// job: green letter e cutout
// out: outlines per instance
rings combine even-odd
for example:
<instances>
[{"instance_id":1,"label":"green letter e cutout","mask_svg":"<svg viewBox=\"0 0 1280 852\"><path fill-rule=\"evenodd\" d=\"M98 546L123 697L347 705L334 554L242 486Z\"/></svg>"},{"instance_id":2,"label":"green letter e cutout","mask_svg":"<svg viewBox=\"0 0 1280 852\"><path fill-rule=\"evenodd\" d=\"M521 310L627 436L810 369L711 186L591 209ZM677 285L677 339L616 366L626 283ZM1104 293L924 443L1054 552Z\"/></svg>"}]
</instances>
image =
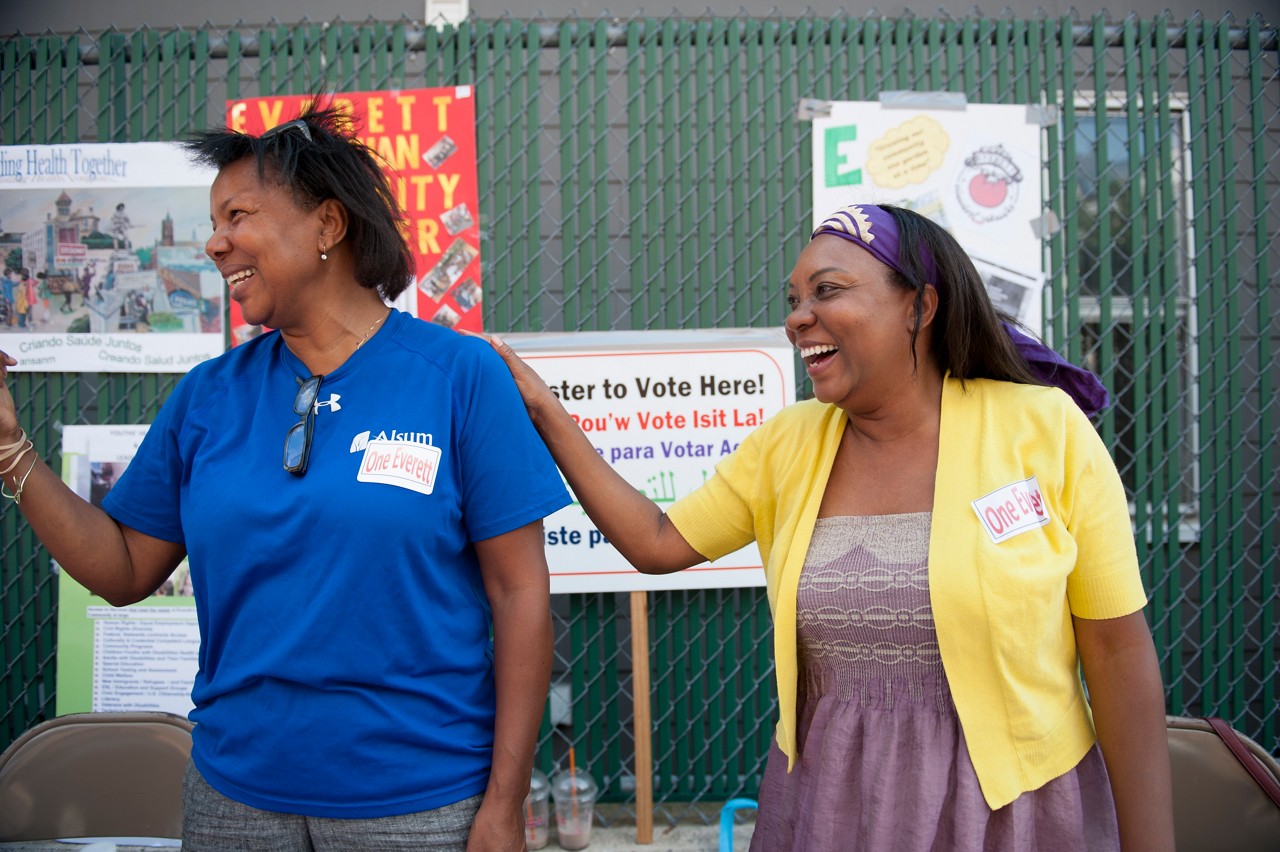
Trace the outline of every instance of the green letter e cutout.
<instances>
[{"instance_id":1,"label":"green letter e cutout","mask_svg":"<svg viewBox=\"0 0 1280 852\"><path fill-rule=\"evenodd\" d=\"M853 147L851 143L857 139L857 125L845 125L826 129L824 141L825 155L825 185L829 187L858 185L862 183L861 169L855 167L850 158Z\"/></svg>"}]
</instances>

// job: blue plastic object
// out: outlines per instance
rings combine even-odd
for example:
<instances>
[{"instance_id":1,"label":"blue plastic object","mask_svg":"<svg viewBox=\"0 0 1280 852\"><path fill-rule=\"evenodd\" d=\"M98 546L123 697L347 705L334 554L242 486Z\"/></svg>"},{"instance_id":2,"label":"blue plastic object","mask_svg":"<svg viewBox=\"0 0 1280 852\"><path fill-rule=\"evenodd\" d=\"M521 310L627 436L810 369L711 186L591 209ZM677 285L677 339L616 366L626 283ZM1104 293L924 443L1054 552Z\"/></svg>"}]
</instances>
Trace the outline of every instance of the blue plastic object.
<instances>
[{"instance_id":1,"label":"blue plastic object","mask_svg":"<svg viewBox=\"0 0 1280 852\"><path fill-rule=\"evenodd\" d=\"M746 808L757 809L758 805L757 800L746 798L735 798L726 802L722 808L720 818L720 829L719 852L733 852L733 841L734 815L737 810Z\"/></svg>"}]
</instances>

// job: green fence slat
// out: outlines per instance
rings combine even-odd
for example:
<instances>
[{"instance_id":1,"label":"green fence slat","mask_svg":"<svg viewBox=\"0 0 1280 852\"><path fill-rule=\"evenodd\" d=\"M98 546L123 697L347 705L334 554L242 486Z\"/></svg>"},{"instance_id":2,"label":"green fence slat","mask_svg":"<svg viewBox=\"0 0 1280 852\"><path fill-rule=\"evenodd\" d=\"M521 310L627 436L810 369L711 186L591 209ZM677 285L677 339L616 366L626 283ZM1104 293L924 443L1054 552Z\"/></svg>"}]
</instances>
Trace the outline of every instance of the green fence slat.
<instances>
[{"instance_id":1,"label":"green fence slat","mask_svg":"<svg viewBox=\"0 0 1280 852\"><path fill-rule=\"evenodd\" d=\"M477 77L473 91L476 116L476 138L491 140L486 147L477 146L477 184L479 188L481 210L510 209L509 182L495 180L495 164L500 161L509 170L515 170L508 148L511 133L510 82L506 65L505 22L497 22L491 27L488 22L478 21L468 25L475 32L476 67L491 69L483 79ZM481 255L484 267L482 285L484 292L482 308L485 319L484 329L510 331L511 289L519 284L511 273L509 257L511 243L508 217L494 217L492 231L481 233ZM495 317L500 313L504 314L505 324L495 324ZM398 67L404 62L402 58L392 63ZM502 282L501 287L493 286L496 280Z\"/></svg>"},{"instance_id":2,"label":"green fence slat","mask_svg":"<svg viewBox=\"0 0 1280 852\"><path fill-rule=\"evenodd\" d=\"M704 327L735 326L734 242L731 238L731 188L736 177L730 166L731 138L729 134L730 105L736 98L731 98L730 55L728 24L721 19L712 23L709 52L709 75L712 83L709 108L711 113L710 156L713 166L710 187L711 196L706 202L712 212L708 230L716 235L716 239L708 241L705 257L713 275L709 288L712 295L712 308L704 318Z\"/></svg>"},{"instance_id":3,"label":"green fence slat","mask_svg":"<svg viewBox=\"0 0 1280 852\"><path fill-rule=\"evenodd\" d=\"M1062 105L1060 182L1051 183L1052 187L1061 187L1062 238L1057 242L1058 256L1054 268L1062 270L1062 284L1080 281L1079 254L1074 248L1080 245L1077 210L1075 205L1078 189L1078 160L1075 147L1076 127L1076 111L1074 97L1066 96ZM1080 346L1077 336L1080 324L1078 299L1068 299L1064 290L1060 295L1062 311L1059 324L1060 334L1055 337L1055 344L1073 363L1080 363ZM1072 18L1068 15L1060 19L1057 33L1061 41L1060 80L1074 80L1073 25Z\"/></svg>"},{"instance_id":4,"label":"green fence slat","mask_svg":"<svg viewBox=\"0 0 1280 852\"><path fill-rule=\"evenodd\" d=\"M55 68L59 53L53 49L56 38L42 37L33 41L33 76L26 89L37 93L37 98L31 98L32 112L29 122L32 142L50 142L50 98L60 87Z\"/></svg>"},{"instance_id":5,"label":"green fence slat","mask_svg":"<svg viewBox=\"0 0 1280 852\"><path fill-rule=\"evenodd\" d=\"M1143 436L1149 435L1151 414L1146 373L1141 367L1147 360L1147 343L1144 330L1149 327L1147 280L1142 251L1133 251L1120 274L1127 283L1124 288L1129 293L1131 310L1131 337L1129 355L1134 365L1132 385L1128 389L1134 404L1134 432ZM1124 200L1129 213L1128 230L1128 244L1141 245L1134 233L1144 224L1140 213L1144 207L1143 164L1145 159L1139 104L1144 93L1139 91L1139 62L1127 62L1123 70L1124 88L1123 112L1126 148L1126 167ZM1147 486L1149 480L1148 453L1144 447L1138 446L1131 461L1134 490L1136 541L1139 563L1143 568L1144 587L1151 588L1150 553L1156 531L1151 517ZM1137 21L1129 17L1121 26L1125 54L1139 59Z\"/></svg>"},{"instance_id":6,"label":"green fence slat","mask_svg":"<svg viewBox=\"0 0 1280 852\"><path fill-rule=\"evenodd\" d=\"M387 37L387 26L381 23L370 24L372 49L370 54L373 67L373 77L370 89L379 90L387 87L388 75L388 61L386 49ZM456 58L456 37L452 27L447 27L441 50L441 59L444 64L445 82L452 82L454 78L454 62Z\"/></svg>"},{"instance_id":7,"label":"green fence slat","mask_svg":"<svg viewBox=\"0 0 1280 852\"><path fill-rule=\"evenodd\" d=\"M627 181L626 231L630 236L627 245L628 261L629 309L628 316L631 328L644 328L641 294L645 288L643 213L645 207L644 186L641 177L644 172L644 148L642 144L644 123L644 70L642 45L645 33L645 22L641 20L628 21L626 29L627 58L626 67L626 125Z\"/></svg>"},{"instance_id":8,"label":"green fence slat","mask_svg":"<svg viewBox=\"0 0 1280 852\"><path fill-rule=\"evenodd\" d=\"M200 30L194 34L191 44L192 55L191 82L191 105L190 118L184 129L185 133L197 132L212 124L209 113L211 97L209 87L208 70L211 60L208 30ZM226 111L224 107L218 110L218 124L224 124L223 115Z\"/></svg>"},{"instance_id":9,"label":"green fence slat","mask_svg":"<svg viewBox=\"0 0 1280 852\"><path fill-rule=\"evenodd\" d=\"M764 60L764 27L758 18L745 22L743 70L750 69L753 73L747 74L745 104L741 111L739 130L734 135L739 141L737 174L744 176L738 188L736 207L741 210L742 232L738 250L746 263L739 269L743 280L750 283L749 291L754 297L748 309L755 315L758 310L767 309L766 295L769 284L764 265L763 229L767 218L761 196L768 171L764 158L765 133L761 124L761 111L764 101L764 82L759 72Z\"/></svg>"},{"instance_id":10,"label":"green fence slat","mask_svg":"<svg viewBox=\"0 0 1280 852\"><path fill-rule=\"evenodd\" d=\"M995 74L988 73L988 78L992 80L993 90L991 103L1027 103L1026 97L1019 98L1017 94L1022 75L1015 72L1022 66L1009 65L1015 59L1014 36L1014 22L1005 18L994 22L995 47L994 52Z\"/></svg>"},{"instance_id":11,"label":"green fence slat","mask_svg":"<svg viewBox=\"0 0 1280 852\"><path fill-rule=\"evenodd\" d=\"M276 48L274 33L269 29L264 28L258 31L258 77L257 96L261 97L270 95L275 93L273 82L277 70L273 53Z\"/></svg>"},{"instance_id":12,"label":"green fence slat","mask_svg":"<svg viewBox=\"0 0 1280 852\"><path fill-rule=\"evenodd\" d=\"M526 199L525 232L526 256L538 259L538 267L529 269L529 286L531 290L540 287L543 280L540 266L546 261L543 255L539 213L541 204L539 185L541 158L540 132L541 124L541 110L539 94L541 90L540 69L542 59L539 31L535 23L530 23L525 31L524 96L528 118L524 138L528 140L524 146L527 179L523 191ZM543 320L541 299L531 299L527 330L539 330L543 328Z\"/></svg>"},{"instance_id":13,"label":"green fence slat","mask_svg":"<svg viewBox=\"0 0 1280 852\"><path fill-rule=\"evenodd\" d=\"M558 113L561 127L565 128L565 137L559 149L561 234L562 255L568 275L564 283L564 325L567 330L581 330L578 293L582 283L577 273L577 247L580 242L578 230L576 196L578 180L578 173L574 163L575 148L571 134L576 127L572 109L572 103L576 85L572 71L574 26L565 21L559 27L559 54L557 58L558 93Z\"/></svg>"},{"instance_id":14,"label":"green fence slat","mask_svg":"<svg viewBox=\"0 0 1280 852\"><path fill-rule=\"evenodd\" d=\"M1265 140L1270 129L1266 107L1266 87L1262 78L1263 53L1259 19L1254 16L1247 24L1249 108L1249 131L1252 153L1252 225L1254 232L1254 261L1255 302L1254 321L1257 328L1257 396L1262 402L1259 413L1257 435L1276 436L1276 411L1274 338L1266 330L1275 325L1270 308L1272 270L1268 260L1269 241L1266 236L1268 217L1276 215L1266 187L1268 170ZM1261 606L1259 635L1266 638L1277 635L1277 606L1266 606L1266 601L1280 599L1280 568L1274 560L1263 559L1260 566L1259 583ZM1261 442L1258 470L1263 473L1259 486L1259 514L1263 519L1276 517L1277 464L1275 439L1265 439ZM1264 707L1280 707L1280 682L1272 674L1280 670L1276 642L1262 642L1260 700ZM1263 554L1280 552L1276 523L1262 523L1258 550ZM1274 742L1277 738L1278 713L1269 713L1263 717L1262 742Z\"/></svg>"},{"instance_id":15,"label":"green fence slat","mask_svg":"<svg viewBox=\"0 0 1280 852\"><path fill-rule=\"evenodd\" d=\"M227 35L227 78L226 83L228 100L233 100L241 98L240 72L243 59L241 48L241 36L238 31L232 30ZM225 113L225 109L218 109L215 104L214 114L220 118Z\"/></svg>"},{"instance_id":16,"label":"green fence slat","mask_svg":"<svg viewBox=\"0 0 1280 852\"><path fill-rule=\"evenodd\" d=\"M1207 307L1198 313L1197 340L1202 355L1199 374L1193 378L1202 397L1196 416L1201 430L1200 479L1200 498L1202 531L1209 531L1209 543L1216 538L1214 508L1216 504L1214 490L1213 421L1204 399L1212 391L1206 377L1211 371L1204 368L1204 360L1212 351L1212 312L1208 309L1210 304L1209 256L1206 238L1208 186L1203 165L1207 146L1205 133L1193 133L1189 141L1192 157L1192 221L1199 223L1194 232L1194 260L1197 303ZM1204 127L1207 118L1202 66L1203 61L1200 22L1193 18L1186 26L1187 74L1190 118L1193 126ZM1205 555L1205 568L1199 574L1198 591L1205 606L1214 600L1212 558L1210 553ZM1214 679L1201 672L1200 712L1216 712L1217 698ZM1213 615L1202 610L1197 615L1198 637L1203 646L1212 650L1213 634Z\"/></svg>"},{"instance_id":17,"label":"green fence slat","mask_svg":"<svg viewBox=\"0 0 1280 852\"><path fill-rule=\"evenodd\" d=\"M1161 486L1165 499L1165 510L1173 525L1180 520L1181 485L1178 466L1173 463L1185 440L1176 415L1182 394L1178 331L1185 328L1178 316L1179 285L1177 262L1181 236L1176 220L1166 216L1161 223L1158 243L1161 259L1160 287L1163 303L1162 316L1169 331L1161 341L1158 368L1167 379L1163 386L1161 409L1172 413L1164 422L1162 444L1168 449ZM1159 143L1159 163L1172 162L1174 125L1170 105L1172 86L1168 70L1167 20L1158 17L1153 28L1157 66L1156 78L1159 95L1157 102L1157 125L1160 130ZM1164 598L1168 613L1165 633L1156 632L1157 648L1177 649L1184 627L1180 602L1182 585L1175 571L1180 563L1180 545L1175 527L1166 538L1164 564L1168 573L1168 587ZM1184 661L1179 653L1169 653L1166 657L1166 676L1171 713L1184 714L1187 707L1183 694ZM1175 188L1172 176L1167 168L1158 168L1160 196L1174 203Z\"/></svg>"},{"instance_id":18,"label":"green fence slat","mask_svg":"<svg viewBox=\"0 0 1280 852\"><path fill-rule=\"evenodd\" d=\"M16 60L13 67L12 84L15 92L26 92L31 90L33 85L33 65L34 40L26 37L19 37L14 40L16 47ZM35 141L32 136L34 98L24 97L16 100L12 108L15 116L19 140L29 143Z\"/></svg>"},{"instance_id":19,"label":"green fence slat","mask_svg":"<svg viewBox=\"0 0 1280 852\"><path fill-rule=\"evenodd\" d=\"M1118 388L1113 327L1113 300L1115 281L1113 263L1113 251L1111 180L1113 168L1110 157L1110 134L1111 120L1107 102L1110 82L1107 66L1106 35L1106 17L1096 13L1093 17L1093 47L1092 78L1094 82L1094 115L1097 215L1094 227L1097 248L1096 273L1100 332L1096 353L1100 378L1108 388ZM1116 446L1114 407L1098 416L1098 430L1107 446ZM1072 355L1078 357L1083 354L1073 351Z\"/></svg>"},{"instance_id":20,"label":"green fence slat","mask_svg":"<svg viewBox=\"0 0 1280 852\"><path fill-rule=\"evenodd\" d=\"M590 126L592 130L591 147L592 176L591 195L588 205L591 215L592 240L591 267L584 271L584 279L597 292L592 301L590 328L597 330L607 330L610 326L610 288L598 286L598 268L607 263L610 241L609 217L610 203L609 146L610 127L609 108L609 45L608 26L605 20L598 20L590 44L592 51L591 95L593 99Z\"/></svg>"},{"instance_id":21,"label":"green fence slat","mask_svg":"<svg viewBox=\"0 0 1280 852\"><path fill-rule=\"evenodd\" d=\"M714 322L717 269L714 268L713 231L709 215L714 209L712 198L714 192L713 147L715 126L710 109L715 91L707 91L708 82L714 86L712 74L711 22L700 19L693 28L693 75L695 98L691 123L695 130L694 150L690 152L695 178L690 187L694 194L689 206L694 208L695 222L687 240L694 259L690 269L691 277L681 288L692 290L694 304L686 327L710 328Z\"/></svg>"},{"instance_id":22,"label":"green fence slat","mask_svg":"<svg viewBox=\"0 0 1280 852\"><path fill-rule=\"evenodd\" d=\"M18 119L16 107L20 88L16 85L0 86L0 141L4 144L16 144L20 141L19 132L21 124ZM7 39L0 47L0 79L17 80L19 72L18 66L19 60L18 39ZM4 697L0 692L0 700Z\"/></svg>"},{"instance_id":23,"label":"green fence slat","mask_svg":"<svg viewBox=\"0 0 1280 852\"><path fill-rule=\"evenodd\" d=\"M373 52L373 35L371 26L365 24L354 28L353 33L355 40L354 50L351 56L355 69L355 86L357 91L370 91L375 89L373 78L374 65L371 59ZM424 51L427 58L425 86L439 86L436 64L439 52L439 39L436 27L431 26L424 29L425 45Z\"/></svg>"},{"instance_id":24,"label":"green fence slat","mask_svg":"<svg viewBox=\"0 0 1280 852\"><path fill-rule=\"evenodd\" d=\"M1234 520L1244 517L1244 491L1246 484L1241 455L1238 449L1243 443L1241 406L1243 399L1241 370L1234 368L1242 362L1241 291L1236 246L1241 242L1236 223L1237 198L1236 182L1240 164L1234 149L1233 71L1231 67L1232 48L1230 27L1221 21L1217 29L1216 97L1220 103L1223 212L1222 230L1224 269L1223 279L1227 290L1225 322L1226 334L1226 409L1229 416L1225 449L1229 495L1228 510L1232 519L1225 571L1228 576L1224 609L1229 615L1224 651L1228 663L1221 672L1229 691L1229 713L1233 721L1242 714L1245 704L1243 688L1245 627L1243 608L1237 605L1245 596L1244 576L1241 570L1245 553L1242 525Z\"/></svg>"},{"instance_id":25,"label":"green fence slat","mask_svg":"<svg viewBox=\"0 0 1280 852\"><path fill-rule=\"evenodd\" d=\"M696 234L696 199L693 194L699 178L699 170L696 155L696 136L703 129L696 124L695 105L702 100L696 69L695 27L684 27L678 41L677 59L680 76L677 99L679 178L674 190L676 239L678 243L675 274L669 275L668 280L674 288L679 304L673 328L696 328L697 266L696 243L682 236Z\"/></svg>"}]
</instances>

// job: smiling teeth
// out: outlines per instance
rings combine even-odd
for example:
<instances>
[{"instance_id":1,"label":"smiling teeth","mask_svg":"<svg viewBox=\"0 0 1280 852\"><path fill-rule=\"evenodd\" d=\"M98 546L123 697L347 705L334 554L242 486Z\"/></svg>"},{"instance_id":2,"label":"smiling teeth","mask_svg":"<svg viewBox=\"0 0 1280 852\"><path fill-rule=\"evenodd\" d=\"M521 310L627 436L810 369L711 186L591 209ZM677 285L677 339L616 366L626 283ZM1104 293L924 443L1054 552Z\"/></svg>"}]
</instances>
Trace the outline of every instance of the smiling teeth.
<instances>
[{"instance_id":1,"label":"smiling teeth","mask_svg":"<svg viewBox=\"0 0 1280 852\"><path fill-rule=\"evenodd\" d=\"M248 269L233 274L225 279L229 285L235 285L255 274L256 270L254 269Z\"/></svg>"},{"instance_id":2,"label":"smiling teeth","mask_svg":"<svg viewBox=\"0 0 1280 852\"><path fill-rule=\"evenodd\" d=\"M803 359L807 359L825 353L837 351L839 348L831 345L818 345L801 349L800 353Z\"/></svg>"}]
</instances>

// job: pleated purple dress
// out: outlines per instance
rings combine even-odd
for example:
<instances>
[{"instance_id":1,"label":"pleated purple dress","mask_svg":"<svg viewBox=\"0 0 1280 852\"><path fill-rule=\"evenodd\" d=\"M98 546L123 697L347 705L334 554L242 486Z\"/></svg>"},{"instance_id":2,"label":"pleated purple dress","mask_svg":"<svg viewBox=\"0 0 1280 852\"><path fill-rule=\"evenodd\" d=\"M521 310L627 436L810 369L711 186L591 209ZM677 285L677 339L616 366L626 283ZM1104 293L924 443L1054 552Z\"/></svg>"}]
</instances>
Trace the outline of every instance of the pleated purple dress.
<instances>
[{"instance_id":1,"label":"pleated purple dress","mask_svg":"<svg viewBox=\"0 0 1280 852\"><path fill-rule=\"evenodd\" d=\"M994 812L985 803L968 753L941 662L929 598L927 561L931 513L827 518L818 520L800 580L797 609L800 680L798 703L799 760L791 774L776 742L771 748L759 796L759 810L751 847L754 852L835 852L841 850L928 852L935 850L1033 850L1040 852L1108 852L1119 848L1116 818L1104 762L1096 745L1074 769Z\"/></svg>"}]
</instances>

